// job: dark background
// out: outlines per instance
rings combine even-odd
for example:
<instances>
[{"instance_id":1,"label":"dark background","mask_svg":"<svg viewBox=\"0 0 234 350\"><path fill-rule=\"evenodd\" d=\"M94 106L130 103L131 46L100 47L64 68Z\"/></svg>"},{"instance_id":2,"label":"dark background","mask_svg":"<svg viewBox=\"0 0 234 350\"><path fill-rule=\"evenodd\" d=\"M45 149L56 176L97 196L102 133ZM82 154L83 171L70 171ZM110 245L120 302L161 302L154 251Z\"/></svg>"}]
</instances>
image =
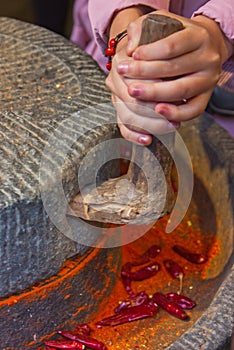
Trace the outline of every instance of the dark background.
<instances>
[{"instance_id":1,"label":"dark background","mask_svg":"<svg viewBox=\"0 0 234 350\"><path fill-rule=\"evenodd\" d=\"M73 4L74 0L0 0L0 16L4 16L19 19L28 22L40 25L65 36L69 37L71 32L73 19L72 18L72 14Z\"/></svg>"}]
</instances>

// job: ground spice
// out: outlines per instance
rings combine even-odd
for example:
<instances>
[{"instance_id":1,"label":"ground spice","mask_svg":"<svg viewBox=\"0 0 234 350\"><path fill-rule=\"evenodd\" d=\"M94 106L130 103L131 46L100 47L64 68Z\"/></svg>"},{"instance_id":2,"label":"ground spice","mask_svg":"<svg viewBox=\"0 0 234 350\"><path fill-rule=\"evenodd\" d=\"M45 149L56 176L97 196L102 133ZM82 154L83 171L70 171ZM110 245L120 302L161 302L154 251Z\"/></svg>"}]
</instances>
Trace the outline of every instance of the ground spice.
<instances>
[{"instance_id":1,"label":"ground spice","mask_svg":"<svg viewBox=\"0 0 234 350\"><path fill-rule=\"evenodd\" d=\"M204 288L204 283L206 283L206 299L209 299L207 290L212 290L212 281L206 281L207 277L207 272L211 267L215 268L216 255L220 253L221 245L219 241L212 232L203 232L198 227L194 228L193 222L199 222L199 218L194 215L188 220L184 219L183 221L175 231L169 234L165 233L165 228L169 217L161 218L145 235L134 242L121 247L122 255L122 264L140 259L149 248L153 245L157 245L161 247L161 252L154 258L163 268L156 275L149 279L141 281L132 281L132 289L136 292L146 291L150 296L156 292L169 293L179 291L179 280L169 276L163 266L163 261L169 258L177 262L183 269L185 275L183 283L183 294L191 298L197 302L197 307L187 313L191 321L187 322L175 319L162 310L153 317L145 320L141 320L114 327L106 327L103 329L98 329L94 326L98 321L113 314L114 308L118 306L120 301L126 299L127 295L120 276L115 286L111 295L105 301L101 303L98 312L88 320L93 330L93 336L105 344L106 344L109 350L124 349L128 350L157 348L164 349L189 328L194 323L205 309L199 308L199 301L202 297L201 292ZM39 283L22 295L13 296L2 302L10 305L16 303L27 294L28 298L36 292L43 298L47 295L50 285L54 288L58 280L65 279L67 275L74 274L76 270L82 268L82 264L79 259L71 259L66 261L58 274L45 281ZM172 248L175 244L179 244L195 252L202 253L208 256L208 261L204 264L196 265L186 261L175 253ZM95 248L84 260L91 259L96 255ZM46 339L52 338L53 334L49 334ZM71 329L75 328L76 324L72 323ZM69 293L64 296L69 300ZM120 225L117 229L121 233ZM157 332L157 345L155 338ZM77 310L78 318L80 310ZM87 322L87 320L82 320L82 322ZM114 224L109 226L113 228Z\"/></svg>"},{"instance_id":2,"label":"ground spice","mask_svg":"<svg viewBox=\"0 0 234 350\"><path fill-rule=\"evenodd\" d=\"M191 220L184 220L175 231L169 234L165 233L165 227L169 217L164 217L157 222L144 236L136 241L122 247L122 252L123 264L140 259L142 255L149 247L155 244L162 248L160 254L154 259L163 266L163 261L169 257L179 263L185 273L185 277L183 283L183 289L188 297L193 297L197 292L197 286L201 281L206 279L206 272L210 267L211 261L220 251L220 243L213 233L205 233L198 229L194 229ZM160 349L164 349L171 343L173 338L178 337L195 322L199 313L193 310L188 312L191 321L183 324L184 321L177 320L175 321L169 316L162 312L157 314L154 318L123 325L115 327L106 327L104 331L100 329L95 331L95 336L107 344L110 344L107 349L151 349L150 343L156 331L160 340ZM163 267L154 277L143 281L132 281L132 287L135 292L145 291L151 295L157 291L164 293L179 291L179 280L170 278ZM93 324L103 318L107 317L113 313L113 309L123 300L127 297L126 293L120 278L112 294L100 309L93 319ZM208 260L205 264L196 265L187 261L175 253L172 248L175 244L179 244L192 251L204 254L208 256ZM198 220L198 218L192 217Z\"/></svg>"}]
</instances>

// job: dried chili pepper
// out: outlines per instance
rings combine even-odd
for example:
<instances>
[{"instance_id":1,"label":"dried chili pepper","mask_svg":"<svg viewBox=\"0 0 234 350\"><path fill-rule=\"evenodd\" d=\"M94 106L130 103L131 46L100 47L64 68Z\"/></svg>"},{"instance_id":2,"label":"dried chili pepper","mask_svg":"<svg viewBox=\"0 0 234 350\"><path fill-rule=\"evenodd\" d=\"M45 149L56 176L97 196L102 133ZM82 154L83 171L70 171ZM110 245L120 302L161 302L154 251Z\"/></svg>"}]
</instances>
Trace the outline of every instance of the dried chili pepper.
<instances>
[{"instance_id":1,"label":"dried chili pepper","mask_svg":"<svg viewBox=\"0 0 234 350\"><path fill-rule=\"evenodd\" d=\"M103 326L115 326L130 322L144 318L148 317L152 317L156 312L158 308L153 302L149 302L148 304L141 305L132 307L124 310L109 317L105 318L97 323L96 325L99 329Z\"/></svg>"},{"instance_id":2,"label":"dried chili pepper","mask_svg":"<svg viewBox=\"0 0 234 350\"><path fill-rule=\"evenodd\" d=\"M84 335L89 335L91 333L91 329L89 325L85 323L81 324L80 324L75 327L73 331L73 333L76 333Z\"/></svg>"},{"instance_id":3,"label":"dried chili pepper","mask_svg":"<svg viewBox=\"0 0 234 350\"><path fill-rule=\"evenodd\" d=\"M190 251L186 248L185 248L180 245L174 245L173 248L174 251L181 256L186 259L186 260L195 264L200 264L205 263L208 259L208 257L206 255L202 254L194 253Z\"/></svg>"},{"instance_id":4,"label":"dried chili pepper","mask_svg":"<svg viewBox=\"0 0 234 350\"><path fill-rule=\"evenodd\" d=\"M151 245L153 246L149 247L141 257L142 260L146 262L145 263L149 262L151 258L152 259L155 258L161 251L161 247L157 245Z\"/></svg>"},{"instance_id":5,"label":"dried chili pepper","mask_svg":"<svg viewBox=\"0 0 234 350\"><path fill-rule=\"evenodd\" d=\"M191 309L196 306L196 303L191 299L183 295L171 292L165 294L166 298L175 303L183 309Z\"/></svg>"},{"instance_id":6,"label":"dried chili pepper","mask_svg":"<svg viewBox=\"0 0 234 350\"><path fill-rule=\"evenodd\" d=\"M125 263L122 267L121 271L121 275L123 284L126 291L130 296L134 296L135 294L132 289L131 285L131 281L133 280L138 281L143 280L149 278L153 276L159 271L160 267L159 263L154 263L150 264L139 270L134 272L131 272L132 267L137 266L143 265L148 262L149 262L151 258L154 258L160 253L161 249L158 245L152 245L151 247L147 249L145 253L139 257L137 261L129 262Z\"/></svg>"},{"instance_id":7,"label":"dried chili pepper","mask_svg":"<svg viewBox=\"0 0 234 350\"><path fill-rule=\"evenodd\" d=\"M184 276L184 272L182 268L179 264L174 261L170 259L167 259L163 261L163 263L167 271L171 276L171 277L176 278L181 278L181 276Z\"/></svg>"},{"instance_id":8,"label":"dried chili pepper","mask_svg":"<svg viewBox=\"0 0 234 350\"><path fill-rule=\"evenodd\" d=\"M163 263L167 271L171 276L173 278L178 278L180 282L180 288L179 293L183 292L182 291L183 283L184 272L181 266L177 263L171 259L167 259L163 261Z\"/></svg>"},{"instance_id":9,"label":"dried chili pepper","mask_svg":"<svg viewBox=\"0 0 234 350\"><path fill-rule=\"evenodd\" d=\"M145 254L141 255L137 252L131 247L128 248L128 249L131 254L132 257L133 255L133 258L130 263L129 261L127 264L131 264L131 266L137 266L142 265L148 262L149 262L149 258L147 256L147 260L144 255Z\"/></svg>"},{"instance_id":10,"label":"dried chili pepper","mask_svg":"<svg viewBox=\"0 0 234 350\"><path fill-rule=\"evenodd\" d=\"M117 313L124 310L134 306L137 306L145 304L149 302L149 298L148 294L143 291L138 293L120 302L118 306L114 309L114 312Z\"/></svg>"},{"instance_id":11,"label":"dried chili pepper","mask_svg":"<svg viewBox=\"0 0 234 350\"><path fill-rule=\"evenodd\" d=\"M157 245L153 245L143 254L146 256L150 258L151 259L156 257L161 251L161 247Z\"/></svg>"},{"instance_id":12,"label":"dried chili pepper","mask_svg":"<svg viewBox=\"0 0 234 350\"><path fill-rule=\"evenodd\" d=\"M138 266L143 265L151 261L149 260L152 259L156 257L161 251L161 247L157 245L153 245L147 249L143 254L138 256L137 259L133 260L134 261L127 263L130 264L133 266ZM136 256L136 253L135 254Z\"/></svg>"},{"instance_id":13,"label":"dried chili pepper","mask_svg":"<svg viewBox=\"0 0 234 350\"><path fill-rule=\"evenodd\" d=\"M124 272L122 271L127 272L131 272L131 269L133 265L131 264L133 263L128 262L126 263L122 266L121 272Z\"/></svg>"},{"instance_id":14,"label":"dried chili pepper","mask_svg":"<svg viewBox=\"0 0 234 350\"><path fill-rule=\"evenodd\" d=\"M46 346L52 347L58 349L85 349L85 346L82 344L76 341L68 340L48 340L44 342Z\"/></svg>"},{"instance_id":15,"label":"dried chili pepper","mask_svg":"<svg viewBox=\"0 0 234 350\"><path fill-rule=\"evenodd\" d=\"M132 289L131 284L131 280L124 276L124 273L130 273L131 271L132 264L128 262L129 263L127 263L122 266L121 273L122 281L125 289L127 293L131 296L135 295L135 294Z\"/></svg>"},{"instance_id":16,"label":"dried chili pepper","mask_svg":"<svg viewBox=\"0 0 234 350\"><path fill-rule=\"evenodd\" d=\"M183 320L187 319L188 317L188 316L182 308L181 308L176 304L167 299L165 295L159 292L157 292L153 294L152 299L156 304L165 310L170 314Z\"/></svg>"},{"instance_id":17,"label":"dried chili pepper","mask_svg":"<svg viewBox=\"0 0 234 350\"><path fill-rule=\"evenodd\" d=\"M82 344L87 346L91 349L98 350L107 350L107 348L104 343L103 343L99 341L98 340L86 335L71 332L69 331L64 330L57 332L64 337L74 341L80 342Z\"/></svg>"},{"instance_id":18,"label":"dried chili pepper","mask_svg":"<svg viewBox=\"0 0 234 350\"><path fill-rule=\"evenodd\" d=\"M126 269L121 271L122 276L129 279L129 280L140 281L147 279L153 276L160 270L160 266L158 263L154 262L155 263L151 263L144 267L134 272L128 271Z\"/></svg>"},{"instance_id":19,"label":"dried chili pepper","mask_svg":"<svg viewBox=\"0 0 234 350\"><path fill-rule=\"evenodd\" d=\"M132 289L131 284L131 280L123 276L122 275L122 280L124 287L126 291L130 296L134 296L135 294Z\"/></svg>"}]
</instances>

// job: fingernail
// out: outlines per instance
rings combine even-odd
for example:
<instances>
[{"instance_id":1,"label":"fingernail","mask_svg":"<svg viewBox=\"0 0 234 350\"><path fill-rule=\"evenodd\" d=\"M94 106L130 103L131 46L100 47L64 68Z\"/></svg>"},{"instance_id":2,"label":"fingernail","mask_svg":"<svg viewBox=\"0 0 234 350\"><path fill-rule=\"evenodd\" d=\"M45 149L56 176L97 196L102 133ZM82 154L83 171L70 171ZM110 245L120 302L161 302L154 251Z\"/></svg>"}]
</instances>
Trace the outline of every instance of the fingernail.
<instances>
[{"instance_id":1,"label":"fingernail","mask_svg":"<svg viewBox=\"0 0 234 350\"><path fill-rule=\"evenodd\" d=\"M136 87L138 86L134 87L130 90L131 92L131 96L136 97L140 97L142 94L142 88L140 87Z\"/></svg>"},{"instance_id":2,"label":"fingernail","mask_svg":"<svg viewBox=\"0 0 234 350\"><path fill-rule=\"evenodd\" d=\"M143 135L138 137L138 142L144 145L147 145L149 142L149 140L148 136L145 136Z\"/></svg>"},{"instance_id":3,"label":"fingernail","mask_svg":"<svg viewBox=\"0 0 234 350\"><path fill-rule=\"evenodd\" d=\"M170 110L166 107L165 106L163 107L155 108L156 113L162 114L161 115L166 117L166 118L170 117Z\"/></svg>"},{"instance_id":4,"label":"fingernail","mask_svg":"<svg viewBox=\"0 0 234 350\"><path fill-rule=\"evenodd\" d=\"M122 63L124 64L119 64L117 68L118 73L120 74L124 74L128 72L128 64L126 64Z\"/></svg>"},{"instance_id":5,"label":"fingernail","mask_svg":"<svg viewBox=\"0 0 234 350\"><path fill-rule=\"evenodd\" d=\"M133 59L138 60L139 58L139 54L136 52L135 51L132 55Z\"/></svg>"}]
</instances>

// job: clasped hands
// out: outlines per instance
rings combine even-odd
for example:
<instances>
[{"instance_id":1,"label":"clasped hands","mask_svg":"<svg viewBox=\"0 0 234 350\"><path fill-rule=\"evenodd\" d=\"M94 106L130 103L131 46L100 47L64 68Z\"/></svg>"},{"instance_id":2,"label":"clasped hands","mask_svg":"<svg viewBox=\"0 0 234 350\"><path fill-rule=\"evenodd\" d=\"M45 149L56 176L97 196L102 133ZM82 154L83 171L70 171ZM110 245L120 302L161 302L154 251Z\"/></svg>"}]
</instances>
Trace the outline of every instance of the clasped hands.
<instances>
[{"instance_id":1,"label":"clasped hands","mask_svg":"<svg viewBox=\"0 0 234 350\"><path fill-rule=\"evenodd\" d=\"M149 145L153 139L151 135L173 132L184 121L197 117L205 110L213 90L220 76L222 64L231 54L231 47L229 41L223 34L218 24L205 16L199 16L189 19L163 11L157 11L157 13L177 18L183 23L184 29L156 42L138 47L141 31L142 22L145 16L140 17L128 25L127 31L128 35L119 46L117 52L112 61L112 68L106 80L106 84L112 93L112 100L115 104L117 115L117 121L122 135L125 139L141 145Z\"/></svg>"}]
</instances>

